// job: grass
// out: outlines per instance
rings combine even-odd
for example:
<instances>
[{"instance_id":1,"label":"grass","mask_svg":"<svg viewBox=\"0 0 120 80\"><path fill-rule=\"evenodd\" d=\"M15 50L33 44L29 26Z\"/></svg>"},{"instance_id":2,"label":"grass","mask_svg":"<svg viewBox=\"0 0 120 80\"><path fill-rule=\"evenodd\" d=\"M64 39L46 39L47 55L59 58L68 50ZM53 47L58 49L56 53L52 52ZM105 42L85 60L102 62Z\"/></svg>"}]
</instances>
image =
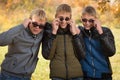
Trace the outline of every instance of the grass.
<instances>
[{"instance_id":1,"label":"grass","mask_svg":"<svg viewBox=\"0 0 120 80\"><path fill-rule=\"evenodd\" d=\"M112 57L110 57L110 59L113 71L113 80L119 80L120 78L119 73L120 75L120 69L119 71L120 68L120 64L119 66L120 60L120 49L119 51L120 43L120 38L119 33L120 35L120 30L118 29L112 29L112 31L115 37L116 46L117 50L115 55ZM49 61L48 61L44 59L43 58L41 55L40 51L39 54L39 60L35 71L32 76L32 80L50 80L49 77ZM1 54L0 59L0 63L3 61L5 53L7 52L7 47L0 47L0 56Z\"/></svg>"},{"instance_id":2,"label":"grass","mask_svg":"<svg viewBox=\"0 0 120 80\"><path fill-rule=\"evenodd\" d=\"M34 73L33 72L32 80L49 80L49 71L50 73L49 68L49 61L48 61L44 59L43 59L41 55L39 55L40 58L36 69Z\"/></svg>"},{"instance_id":3,"label":"grass","mask_svg":"<svg viewBox=\"0 0 120 80\"><path fill-rule=\"evenodd\" d=\"M110 59L113 71L113 80L119 80L120 78L119 74L120 76L120 64L119 66L120 58L120 54L117 54L112 57Z\"/></svg>"}]
</instances>

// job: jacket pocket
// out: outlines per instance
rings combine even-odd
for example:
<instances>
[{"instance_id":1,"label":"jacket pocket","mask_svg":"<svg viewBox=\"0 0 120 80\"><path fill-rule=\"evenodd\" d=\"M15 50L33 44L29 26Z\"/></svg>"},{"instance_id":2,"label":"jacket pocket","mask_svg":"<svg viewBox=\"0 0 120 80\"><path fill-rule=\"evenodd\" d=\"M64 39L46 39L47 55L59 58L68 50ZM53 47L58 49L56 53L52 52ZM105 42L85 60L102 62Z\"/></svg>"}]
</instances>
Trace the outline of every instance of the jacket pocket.
<instances>
[{"instance_id":1,"label":"jacket pocket","mask_svg":"<svg viewBox=\"0 0 120 80\"><path fill-rule=\"evenodd\" d=\"M36 58L34 62L33 62L31 66L27 66L27 68L28 74L29 74L33 73L37 65L39 58Z\"/></svg>"},{"instance_id":2,"label":"jacket pocket","mask_svg":"<svg viewBox=\"0 0 120 80\"><path fill-rule=\"evenodd\" d=\"M112 73L102 73L102 79L105 79L112 78Z\"/></svg>"},{"instance_id":3,"label":"jacket pocket","mask_svg":"<svg viewBox=\"0 0 120 80\"><path fill-rule=\"evenodd\" d=\"M10 71L12 70L16 67L17 63L17 59L14 57L6 57L1 66L3 69Z\"/></svg>"}]
</instances>

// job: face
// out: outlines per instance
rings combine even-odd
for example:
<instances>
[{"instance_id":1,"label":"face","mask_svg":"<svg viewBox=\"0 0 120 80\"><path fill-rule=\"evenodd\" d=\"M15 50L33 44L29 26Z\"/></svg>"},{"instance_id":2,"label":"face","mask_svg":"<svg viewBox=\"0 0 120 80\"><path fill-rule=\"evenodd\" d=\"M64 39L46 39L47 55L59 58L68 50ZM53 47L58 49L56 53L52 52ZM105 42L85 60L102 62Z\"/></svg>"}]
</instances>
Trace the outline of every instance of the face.
<instances>
[{"instance_id":1,"label":"face","mask_svg":"<svg viewBox=\"0 0 120 80\"><path fill-rule=\"evenodd\" d=\"M39 34L44 28L46 21L46 19L44 19L40 20L38 16L33 16L32 19L32 21L29 26L30 29L33 34Z\"/></svg>"},{"instance_id":2,"label":"face","mask_svg":"<svg viewBox=\"0 0 120 80\"><path fill-rule=\"evenodd\" d=\"M85 15L82 15L81 20L83 24L83 25L85 28L85 29L89 30L92 26L93 28L95 17L87 14L83 14Z\"/></svg>"},{"instance_id":3,"label":"face","mask_svg":"<svg viewBox=\"0 0 120 80\"><path fill-rule=\"evenodd\" d=\"M69 19L70 21L71 15L70 13L64 13L60 12L62 13L58 13L56 17L57 18L59 18L60 23L59 24L61 28L66 28L68 24Z\"/></svg>"}]
</instances>

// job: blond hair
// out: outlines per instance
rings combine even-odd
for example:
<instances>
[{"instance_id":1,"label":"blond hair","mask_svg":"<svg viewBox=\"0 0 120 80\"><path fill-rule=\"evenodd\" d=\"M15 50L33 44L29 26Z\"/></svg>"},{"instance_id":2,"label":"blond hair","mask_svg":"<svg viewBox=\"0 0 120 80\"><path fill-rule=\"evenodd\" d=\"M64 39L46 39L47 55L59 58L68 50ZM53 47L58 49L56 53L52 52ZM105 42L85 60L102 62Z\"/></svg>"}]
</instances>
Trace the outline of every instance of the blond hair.
<instances>
[{"instance_id":1,"label":"blond hair","mask_svg":"<svg viewBox=\"0 0 120 80\"><path fill-rule=\"evenodd\" d=\"M46 14L44 10L40 8L38 8L34 9L31 13L30 16L31 20L34 15L39 17L40 20L46 19Z\"/></svg>"},{"instance_id":2,"label":"blond hair","mask_svg":"<svg viewBox=\"0 0 120 80\"><path fill-rule=\"evenodd\" d=\"M91 6L86 6L82 11L82 15L88 14L92 16L97 17L97 14L95 8Z\"/></svg>"},{"instance_id":3,"label":"blond hair","mask_svg":"<svg viewBox=\"0 0 120 80\"><path fill-rule=\"evenodd\" d=\"M70 6L67 4L62 4L58 6L56 10L56 14L55 17L58 13L62 13L60 12L65 13L70 13L71 16L72 11Z\"/></svg>"}]
</instances>

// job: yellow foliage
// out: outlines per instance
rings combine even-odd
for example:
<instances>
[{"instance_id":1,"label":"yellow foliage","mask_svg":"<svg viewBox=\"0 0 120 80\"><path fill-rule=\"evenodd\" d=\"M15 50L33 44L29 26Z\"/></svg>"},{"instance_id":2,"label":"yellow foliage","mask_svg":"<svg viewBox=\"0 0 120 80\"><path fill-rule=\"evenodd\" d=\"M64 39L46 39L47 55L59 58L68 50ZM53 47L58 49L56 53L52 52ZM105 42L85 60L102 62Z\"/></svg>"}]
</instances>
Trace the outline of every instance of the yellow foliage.
<instances>
[{"instance_id":1,"label":"yellow foliage","mask_svg":"<svg viewBox=\"0 0 120 80\"><path fill-rule=\"evenodd\" d=\"M31 10L37 7L41 7L45 9L46 12L48 17L48 21L50 21L54 18L55 12L57 5L61 4L62 3L66 3L70 5L71 5L73 13L73 17L77 22L78 24L80 21L80 16L82 8L83 8L87 5L91 5L95 7L99 13L100 17L100 18L104 25L105 24L111 26L113 26L113 23L115 27L116 25L115 26L116 21L113 21L117 18L118 19L120 19L120 13L119 15L120 11L120 3L115 3L115 5L110 5L108 1L107 3L107 0L101 0L104 2L100 2L93 0L7 0L7 3L3 6L5 6L3 9L1 5L0 6L1 9L0 10L4 9L4 11L1 11L0 17L1 23L0 21L0 26L4 26L4 28L10 28L8 27L19 23L25 18L29 16L27 15L29 15ZM108 17L108 15L111 15L111 17ZM7 24L5 23L3 22L7 22ZM2 5L2 0L1 2L0 5L1 3ZM103 12L105 13L100 13ZM98 6L98 10L97 8ZM4 15L1 15L2 14ZM115 17L116 15L116 18Z\"/></svg>"},{"instance_id":2,"label":"yellow foliage","mask_svg":"<svg viewBox=\"0 0 120 80\"><path fill-rule=\"evenodd\" d=\"M12 1L14 0L8 0L6 6L8 8L12 5Z\"/></svg>"}]
</instances>

